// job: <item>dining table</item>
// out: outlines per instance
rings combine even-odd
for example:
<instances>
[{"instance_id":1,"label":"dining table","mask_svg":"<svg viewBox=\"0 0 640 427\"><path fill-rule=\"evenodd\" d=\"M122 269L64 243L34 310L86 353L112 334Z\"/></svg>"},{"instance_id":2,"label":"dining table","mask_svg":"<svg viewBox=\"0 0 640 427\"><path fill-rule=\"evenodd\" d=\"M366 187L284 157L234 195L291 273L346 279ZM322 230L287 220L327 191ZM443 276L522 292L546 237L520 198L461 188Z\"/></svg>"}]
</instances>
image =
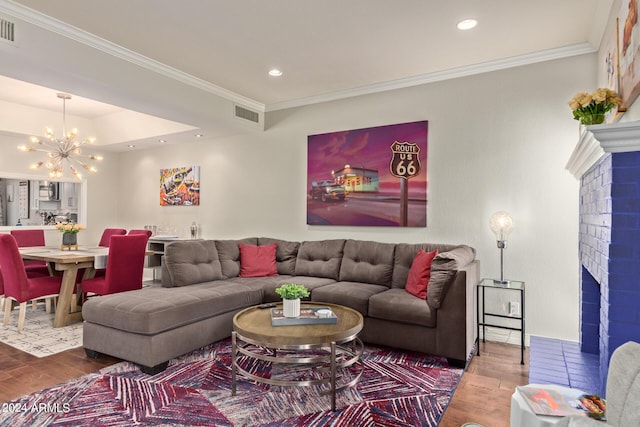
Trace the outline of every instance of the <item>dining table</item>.
<instances>
[{"instance_id":1,"label":"dining table","mask_svg":"<svg viewBox=\"0 0 640 427\"><path fill-rule=\"evenodd\" d=\"M94 277L96 268L105 268L108 255L109 247L80 247L76 250L63 250L59 247L48 247L39 246L18 248L23 259L46 261L52 274L62 274L62 281L53 323L53 328L60 328L82 320L81 307L77 304L78 300L72 302L78 271L84 270L82 280Z\"/></svg>"}]
</instances>

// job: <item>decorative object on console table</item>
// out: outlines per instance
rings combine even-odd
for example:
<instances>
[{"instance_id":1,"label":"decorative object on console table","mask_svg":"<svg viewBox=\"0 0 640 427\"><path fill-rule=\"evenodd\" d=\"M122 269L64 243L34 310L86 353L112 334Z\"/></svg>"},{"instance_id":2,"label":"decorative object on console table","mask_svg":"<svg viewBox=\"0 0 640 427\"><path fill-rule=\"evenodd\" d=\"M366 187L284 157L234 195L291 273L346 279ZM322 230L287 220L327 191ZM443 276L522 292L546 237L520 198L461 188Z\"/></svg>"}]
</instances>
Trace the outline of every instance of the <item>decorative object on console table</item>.
<instances>
[{"instance_id":1,"label":"decorative object on console table","mask_svg":"<svg viewBox=\"0 0 640 427\"><path fill-rule=\"evenodd\" d=\"M71 250L73 249L78 250L77 235L78 232L84 229L84 226L80 224L68 223L56 223L56 228L63 233L62 238L61 251L66 249Z\"/></svg>"},{"instance_id":2,"label":"decorative object on console table","mask_svg":"<svg viewBox=\"0 0 640 427\"><path fill-rule=\"evenodd\" d=\"M309 296L309 292L303 285L293 284L284 284L274 290L276 293L283 298L283 313L285 317L300 317L300 299Z\"/></svg>"},{"instance_id":3,"label":"decorative object on console table","mask_svg":"<svg viewBox=\"0 0 640 427\"><path fill-rule=\"evenodd\" d=\"M614 108L622 101L616 92L607 88L599 88L591 94L585 92L581 92L575 95L568 103L573 112L573 116L575 120L579 120L582 125L589 125L602 124L605 119L605 114Z\"/></svg>"},{"instance_id":4,"label":"decorative object on console table","mask_svg":"<svg viewBox=\"0 0 640 427\"><path fill-rule=\"evenodd\" d=\"M507 238L513 228L513 221L511 217L507 212L500 211L495 213L491 216L490 223L490 227L496 236L497 242L497 246L500 250L500 280L496 283L508 283L508 281L504 279L504 271L503 252L506 247Z\"/></svg>"}]
</instances>

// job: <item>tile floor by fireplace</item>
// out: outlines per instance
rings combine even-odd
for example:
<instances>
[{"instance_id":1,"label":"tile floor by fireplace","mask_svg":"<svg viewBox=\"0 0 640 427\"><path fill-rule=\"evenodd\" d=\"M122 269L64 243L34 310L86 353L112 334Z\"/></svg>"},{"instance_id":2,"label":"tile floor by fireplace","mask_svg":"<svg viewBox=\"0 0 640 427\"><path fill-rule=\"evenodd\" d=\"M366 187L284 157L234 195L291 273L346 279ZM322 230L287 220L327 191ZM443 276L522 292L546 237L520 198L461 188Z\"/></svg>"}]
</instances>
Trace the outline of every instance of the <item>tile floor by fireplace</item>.
<instances>
[{"instance_id":1,"label":"tile floor by fireplace","mask_svg":"<svg viewBox=\"0 0 640 427\"><path fill-rule=\"evenodd\" d=\"M599 377L599 355L580 352L580 343L540 337L531 336L530 341L530 360L529 383L544 384L555 384L578 389L588 393L604 395L604 387Z\"/></svg>"}]
</instances>

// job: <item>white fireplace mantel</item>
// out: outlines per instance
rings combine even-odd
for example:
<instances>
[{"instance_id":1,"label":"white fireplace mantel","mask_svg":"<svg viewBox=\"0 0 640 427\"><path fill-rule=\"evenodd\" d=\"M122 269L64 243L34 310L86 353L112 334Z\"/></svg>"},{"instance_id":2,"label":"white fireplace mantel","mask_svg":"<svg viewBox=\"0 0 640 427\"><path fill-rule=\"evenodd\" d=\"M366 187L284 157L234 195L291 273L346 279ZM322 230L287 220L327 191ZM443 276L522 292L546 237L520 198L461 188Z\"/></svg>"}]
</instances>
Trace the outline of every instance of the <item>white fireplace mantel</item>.
<instances>
[{"instance_id":1,"label":"white fireplace mantel","mask_svg":"<svg viewBox=\"0 0 640 427\"><path fill-rule=\"evenodd\" d=\"M577 145L573 151L571 156L565 168L578 179L607 153L616 153L623 152L640 151L640 121L585 126Z\"/></svg>"}]
</instances>

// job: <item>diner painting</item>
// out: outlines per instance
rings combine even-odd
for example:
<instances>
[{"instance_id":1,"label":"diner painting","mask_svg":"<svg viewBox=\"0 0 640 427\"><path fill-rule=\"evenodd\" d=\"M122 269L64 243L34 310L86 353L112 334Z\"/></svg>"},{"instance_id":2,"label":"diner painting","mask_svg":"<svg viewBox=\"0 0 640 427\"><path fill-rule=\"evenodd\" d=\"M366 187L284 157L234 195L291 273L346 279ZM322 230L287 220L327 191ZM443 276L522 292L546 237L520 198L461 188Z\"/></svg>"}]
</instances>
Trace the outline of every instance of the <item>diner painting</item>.
<instances>
[{"instance_id":1,"label":"diner painting","mask_svg":"<svg viewBox=\"0 0 640 427\"><path fill-rule=\"evenodd\" d=\"M308 136L307 179L306 196L308 225L322 225L427 227L427 155L428 121L413 122L319 134Z\"/></svg>"},{"instance_id":2,"label":"diner painting","mask_svg":"<svg viewBox=\"0 0 640 427\"><path fill-rule=\"evenodd\" d=\"M200 204L200 166L189 166L185 167L169 168L160 170L160 206L196 206Z\"/></svg>"}]
</instances>

